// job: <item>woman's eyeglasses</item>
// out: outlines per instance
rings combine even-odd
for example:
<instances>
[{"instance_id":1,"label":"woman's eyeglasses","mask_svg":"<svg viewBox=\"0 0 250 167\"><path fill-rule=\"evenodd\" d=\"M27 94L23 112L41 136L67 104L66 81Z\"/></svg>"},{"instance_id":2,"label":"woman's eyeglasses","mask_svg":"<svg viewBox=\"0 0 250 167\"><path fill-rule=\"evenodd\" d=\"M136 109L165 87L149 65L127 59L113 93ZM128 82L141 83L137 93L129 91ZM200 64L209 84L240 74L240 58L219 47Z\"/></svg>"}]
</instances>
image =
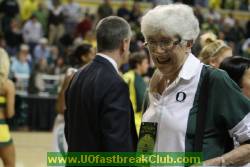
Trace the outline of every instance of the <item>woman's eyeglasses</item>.
<instances>
[{"instance_id":1,"label":"woman's eyeglasses","mask_svg":"<svg viewBox=\"0 0 250 167\"><path fill-rule=\"evenodd\" d=\"M158 47L159 47L163 50L171 49L172 47L177 45L180 44L181 40L182 39L177 39L179 40L163 40L158 42L156 41L150 41L150 40L144 43L144 46L148 47L149 49L154 50Z\"/></svg>"}]
</instances>

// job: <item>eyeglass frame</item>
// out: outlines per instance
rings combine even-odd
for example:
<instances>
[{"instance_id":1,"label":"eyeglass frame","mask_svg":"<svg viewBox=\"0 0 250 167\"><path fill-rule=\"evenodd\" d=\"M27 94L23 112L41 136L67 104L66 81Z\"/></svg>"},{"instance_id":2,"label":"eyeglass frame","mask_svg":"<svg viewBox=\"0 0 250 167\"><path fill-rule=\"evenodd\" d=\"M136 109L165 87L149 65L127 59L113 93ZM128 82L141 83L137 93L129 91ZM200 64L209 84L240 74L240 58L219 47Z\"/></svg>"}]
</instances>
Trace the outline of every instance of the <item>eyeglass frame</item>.
<instances>
[{"instance_id":1,"label":"eyeglass frame","mask_svg":"<svg viewBox=\"0 0 250 167\"><path fill-rule=\"evenodd\" d=\"M182 40L182 39L178 37L177 36L178 40L169 40L169 44L167 44L169 46L166 46L166 42L166 41L154 42L153 41L150 45L150 42L145 42L143 45L146 47L148 47L148 49L155 50L158 45L162 50L172 49L174 45L175 46L176 46L178 45L184 41L189 41L187 40ZM152 45L153 42L153 46Z\"/></svg>"}]
</instances>

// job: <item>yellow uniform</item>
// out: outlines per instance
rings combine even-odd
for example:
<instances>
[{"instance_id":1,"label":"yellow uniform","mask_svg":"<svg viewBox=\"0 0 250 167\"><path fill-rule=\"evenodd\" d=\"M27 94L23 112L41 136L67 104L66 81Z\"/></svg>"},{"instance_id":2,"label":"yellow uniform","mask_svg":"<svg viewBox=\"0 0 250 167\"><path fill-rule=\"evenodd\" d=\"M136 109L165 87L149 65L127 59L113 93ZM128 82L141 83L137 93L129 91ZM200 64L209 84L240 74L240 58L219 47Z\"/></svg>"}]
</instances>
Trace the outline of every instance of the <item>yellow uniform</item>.
<instances>
[{"instance_id":1,"label":"yellow uniform","mask_svg":"<svg viewBox=\"0 0 250 167\"><path fill-rule=\"evenodd\" d=\"M10 144L12 143L12 139L11 138L8 124L4 121L6 120L0 119L0 148ZM5 97L0 95L0 109L3 109L3 111L5 110L6 106L6 99ZM1 110L0 111L1 113Z\"/></svg>"}]
</instances>

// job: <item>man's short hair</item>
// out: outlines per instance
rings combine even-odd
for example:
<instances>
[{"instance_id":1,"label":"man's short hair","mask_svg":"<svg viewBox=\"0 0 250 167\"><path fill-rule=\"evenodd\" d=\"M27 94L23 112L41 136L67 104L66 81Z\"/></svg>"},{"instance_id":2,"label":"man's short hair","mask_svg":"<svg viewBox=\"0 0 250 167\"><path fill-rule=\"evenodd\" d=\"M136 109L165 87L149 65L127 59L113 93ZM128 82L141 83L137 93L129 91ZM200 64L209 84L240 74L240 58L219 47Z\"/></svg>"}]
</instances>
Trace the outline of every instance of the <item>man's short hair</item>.
<instances>
[{"instance_id":1,"label":"man's short hair","mask_svg":"<svg viewBox=\"0 0 250 167\"><path fill-rule=\"evenodd\" d=\"M127 38L131 36L131 30L130 26L126 20L120 17L116 16L109 16L100 20L96 27L96 32L97 46L97 50L98 52L107 51L112 51L118 49L122 41Z\"/></svg>"}]
</instances>

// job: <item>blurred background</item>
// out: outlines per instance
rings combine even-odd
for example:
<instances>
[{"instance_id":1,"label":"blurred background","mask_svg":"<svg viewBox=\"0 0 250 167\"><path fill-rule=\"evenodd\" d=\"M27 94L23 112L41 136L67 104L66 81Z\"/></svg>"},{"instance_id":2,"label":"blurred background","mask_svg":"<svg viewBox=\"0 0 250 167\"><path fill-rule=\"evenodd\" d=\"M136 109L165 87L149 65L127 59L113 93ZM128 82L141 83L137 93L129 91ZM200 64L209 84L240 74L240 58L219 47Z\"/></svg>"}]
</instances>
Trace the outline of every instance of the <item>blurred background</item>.
<instances>
[{"instance_id":1,"label":"blurred background","mask_svg":"<svg viewBox=\"0 0 250 167\"><path fill-rule=\"evenodd\" d=\"M66 72L69 67L74 67L77 60L74 55L77 47L81 45L91 45L93 55L96 49L95 30L95 25L102 18L112 15L117 15L126 19L130 24L132 28L133 34L130 47L131 57L138 55L143 55L147 58L147 63L142 70L141 75L147 86L147 84L154 70L154 66L143 44L144 40L140 30L140 20L144 13L151 8L160 4L183 3L193 6L194 11L199 21L202 35L205 32L212 32L220 39L226 42L229 46L233 48L233 55L246 57L250 58L250 0L26 0L0 0L0 47L4 48L7 52L11 61L10 73L9 78L15 83L16 91L15 116L7 121L11 130L11 134L14 142L16 153L16 163L17 167L42 167L47 166L46 157L48 151L53 151L53 130L54 122L60 107L56 106L59 93L62 87ZM129 62L121 67L120 71L124 74L133 68ZM201 48L198 42L193 48L193 52L196 56L200 52Z\"/></svg>"}]
</instances>

